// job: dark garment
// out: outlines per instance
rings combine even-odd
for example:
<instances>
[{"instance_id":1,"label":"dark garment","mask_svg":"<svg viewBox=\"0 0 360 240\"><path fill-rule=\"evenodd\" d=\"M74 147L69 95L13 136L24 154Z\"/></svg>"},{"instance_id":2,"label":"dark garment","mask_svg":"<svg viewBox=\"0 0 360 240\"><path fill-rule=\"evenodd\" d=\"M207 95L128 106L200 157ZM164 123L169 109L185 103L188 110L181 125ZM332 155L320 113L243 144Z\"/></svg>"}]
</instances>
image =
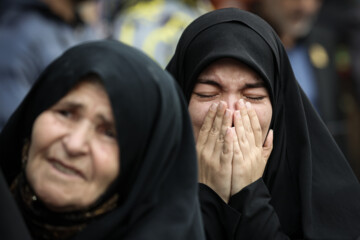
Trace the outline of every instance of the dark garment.
<instances>
[{"instance_id":1,"label":"dark garment","mask_svg":"<svg viewBox=\"0 0 360 240\"><path fill-rule=\"evenodd\" d=\"M336 43L336 38L334 31L318 25L315 25L309 35L305 38L298 41L295 47L291 49L287 49L291 61L296 48L298 53L304 56L303 64L307 64L307 68L301 67L301 63L297 62L292 64L297 79L300 85L315 107L325 124L336 141L340 148L347 158L352 157L349 151L347 124L344 103L342 99L344 94L341 87L341 79L336 69L335 63ZM303 85L307 80L313 85L307 88Z\"/></svg>"},{"instance_id":2,"label":"dark garment","mask_svg":"<svg viewBox=\"0 0 360 240\"><path fill-rule=\"evenodd\" d=\"M296 81L284 47L276 34L270 26L256 15L237 9L221 9L206 14L194 21L182 34L175 53L167 68L179 83L189 102L198 74L213 61L223 58L233 58L248 65L264 80L271 99L273 114L270 128L274 130L274 147L261 180L249 185L230 198L229 207L224 206L216 194L200 187L200 195L206 234L211 239L281 239L285 238L326 239L353 239L360 236L360 185L331 135Z\"/></svg>"},{"instance_id":3,"label":"dark garment","mask_svg":"<svg viewBox=\"0 0 360 240\"><path fill-rule=\"evenodd\" d=\"M0 96L0 132L10 116L22 100L45 67L68 48L86 40L92 40L96 38L95 34L80 21L75 22L71 25L63 21L56 15L42 2L35 0L15 0L12 2L4 2L2 8L7 9L0 12Z\"/></svg>"},{"instance_id":4,"label":"dark garment","mask_svg":"<svg viewBox=\"0 0 360 240\"><path fill-rule=\"evenodd\" d=\"M78 83L79 79L91 73L99 76L109 97L114 117L118 144L120 151L120 175L93 207L103 202L115 193L119 195L117 208L96 220L88 223L87 227L76 235L74 239L167 239L204 239L198 198L196 156L191 126L185 101L171 76L141 52L116 41L100 41L79 45L67 51L44 71L29 93L10 119L0 135L0 166L9 186L21 171L21 155L24 139L30 139L32 127L37 116L53 105ZM10 209L1 213L3 217L17 215L18 213ZM1 194L8 191L1 182ZM8 198L6 205L11 205L12 199ZM5 221L0 224L10 227Z\"/></svg>"},{"instance_id":5,"label":"dark garment","mask_svg":"<svg viewBox=\"0 0 360 240\"><path fill-rule=\"evenodd\" d=\"M1 169L0 172L0 191L1 195L0 202L0 213L1 211L0 218L1 223L0 226L0 233L1 239L8 240L15 239L30 240L31 238L25 224L23 219L15 202L11 194L4 178ZM10 212L12 214L6 214Z\"/></svg>"}]
</instances>

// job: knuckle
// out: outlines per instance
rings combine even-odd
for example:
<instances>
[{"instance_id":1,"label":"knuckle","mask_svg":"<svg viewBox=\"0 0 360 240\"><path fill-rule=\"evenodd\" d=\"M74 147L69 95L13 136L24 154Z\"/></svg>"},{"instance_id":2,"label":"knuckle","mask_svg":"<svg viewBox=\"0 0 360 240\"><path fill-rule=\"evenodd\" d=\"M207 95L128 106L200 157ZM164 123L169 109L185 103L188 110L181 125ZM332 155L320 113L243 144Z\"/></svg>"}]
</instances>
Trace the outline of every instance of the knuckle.
<instances>
[{"instance_id":1,"label":"knuckle","mask_svg":"<svg viewBox=\"0 0 360 240\"><path fill-rule=\"evenodd\" d=\"M220 134L218 140L217 138L217 142L222 143L224 143L225 139L224 140L224 135L222 134Z\"/></svg>"},{"instance_id":2,"label":"knuckle","mask_svg":"<svg viewBox=\"0 0 360 240\"><path fill-rule=\"evenodd\" d=\"M204 124L204 125L201 126L200 131L200 132L205 133L209 132L210 131L210 127L208 127L208 126Z\"/></svg>"},{"instance_id":3,"label":"knuckle","mask_svg":"<svg viewBox=\"0 0 360 240\"><path fill-rule=\"evenodd\" d=\"M246 144L247 140L246 136L244 135L243 134L240 138L240 142L244 145Z\"/></svg>"},{"instance_id":4,"label":"knuckle","mask_svg":"<svg viewBox=\"0 0 360 240\"><path fill-rule=\"evenodd\" d=\"M222 152L224 156L225 155L226 156L230 154L231 152L229 148L228 147L224 147Z\"/></svg>"},{"instance_id":5,"label":"knuckle","mask_svg":"<svg viewBox=\"0 0 360 240\"><path fill-rule=\"evenodd\" d=\"M200 153L200 157L201 159L206 161L209 157L209 154L206 152L204 151Z\"/></svg>"},{"instance_id":6,"label":"knuckle","mask_svg":"<svg viewBox=\"0 0 360 240\"><path fill-rule=\"evenodd\" d=\"M241 153L240 149L237 148L233 150L235 156L236 155L240 155Z\"/></svg>"},{"instance_id":7,"label":"knuckle","mask_svg":"<svg viewBox=\"0 0 360 240\"><path fill-rule=\"evenodd\" d=\"M215 135L217 135L219 132L219 128L215 126L213 126L210 131L210 134Z\"/></svg>"},{"instance_id":8,"label":"knuckle","mask_svg":"<svg viewBox=\"0 0 360 240\"><path fill-rule=\"evenodd\" d=\"M254 132L262 132L261 126L257 125L254 127Z\"/></svg>"}]
</instances>

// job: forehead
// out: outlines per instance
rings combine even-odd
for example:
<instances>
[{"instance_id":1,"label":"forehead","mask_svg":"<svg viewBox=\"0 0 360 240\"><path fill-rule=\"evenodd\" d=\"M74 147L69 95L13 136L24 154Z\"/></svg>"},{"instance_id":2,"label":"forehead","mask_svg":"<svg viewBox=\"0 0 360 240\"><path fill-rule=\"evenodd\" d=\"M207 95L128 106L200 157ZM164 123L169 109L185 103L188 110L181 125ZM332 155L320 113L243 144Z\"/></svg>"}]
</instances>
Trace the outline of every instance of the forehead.
<instances>
[{"instance_id":1,"label":"forehead","mask_svg":"<svg viewBox=\"0 0 360 240\"><path fill-rule=\"evenodd\" d=\"M257 73L257 72L245 64L237 60L229 58L224 58L215 61L209 65L199 74L198 81L200 83L204 80L208 80L215 81L220 83L226 81L232 80L232 81L236 80L238 82L244 79L246 82L257 83L264 82Z\"/></svg>"},{"instance_id":2,"label":"forehead","mask_svg":"<svg viewBox=\"0 0 360 240\"><path fill-rule=\"evenodd\" d=\"M100 81L91 77L89 78L85 78L83 79L72 88L62 99L77 98L87 98L90 100L94 100L93 97L97 99L101 99L105 102L109 102L108 94Z\"/></svg>"},{"instance_id":3,"label":"forehead","mask_svg":"<svg viewBox=\"0 0 360 240\"><path fill-rule=\"evenodd\" d=\"M111 105L110 100L106 91L101 82L97 81L92 81L88 79L84 79L76 85L62 98L59 101L56 105L60 104L66 106L74 108L81 109L92 112L101 112L101 114L112 115L112 109Z\"/></svg>"}]
</instances>

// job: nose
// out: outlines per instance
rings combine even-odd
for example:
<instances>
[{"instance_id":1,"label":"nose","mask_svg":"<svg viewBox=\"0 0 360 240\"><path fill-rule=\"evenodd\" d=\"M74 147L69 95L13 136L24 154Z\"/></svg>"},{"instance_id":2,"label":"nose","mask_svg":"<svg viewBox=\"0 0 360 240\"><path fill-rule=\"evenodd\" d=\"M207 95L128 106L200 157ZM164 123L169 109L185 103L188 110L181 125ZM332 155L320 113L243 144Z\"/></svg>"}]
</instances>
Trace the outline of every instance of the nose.
<instances>
[{"instance_id":1,"label":"nose","mask_svg":"<svg viewBox=\"0 0 360 240\"><path fill-rule=\"evenodd\" d=\"M222 101L225 101L227 104L227 108L233 113L236 109L236 102L240 100L240 96L239 96L236 94L230 94L228 95L223 97Z\"/></svg>"},{"instance_id":2,"label":"nose","mask_svg":"<svg viewBox=\"0 0 360 240\"><path fill-rule=\"evenodd\" d=\"M81 122L70 128L68 133L64 136L62 140L64 145L67 152L70 156L76 156L86 154L89 150L89 141L91 132L91 128L90 124L85 122Z\"/></svg>"}]
</instances>

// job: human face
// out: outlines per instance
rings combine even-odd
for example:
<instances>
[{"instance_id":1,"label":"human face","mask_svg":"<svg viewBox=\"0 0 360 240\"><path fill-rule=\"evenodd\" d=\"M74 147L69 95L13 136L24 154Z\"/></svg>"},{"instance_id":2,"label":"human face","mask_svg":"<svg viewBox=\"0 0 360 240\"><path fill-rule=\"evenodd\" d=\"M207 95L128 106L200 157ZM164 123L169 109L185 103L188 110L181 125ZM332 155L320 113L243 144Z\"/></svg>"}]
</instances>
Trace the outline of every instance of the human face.
<instances>
[{"instance_id":1,"label":"human face","mask_svg":"<svg viewBox=\"0 0 360 240\"><path fill-rule=\"evenodd\" d=\"M190 99L189 107L189 111L192 122L194 133L196 139L203 123L205 117L212 103L223 101L227 102L227 106L233 113L236 109L236 103L241 99L251 103L257 114L262 130L263 141L265 140L270 124L272 116L272 107L268 92L263 82L255 71L237 60L227 58L218 60L207 67L199 76Z\"/></svg>"},{"instance_id":2,"label":"human face","mask_svg":"<svg viewBox=\"0 0 360 240\"><path fill-rule=\"evenodd\" d=\"M266 19L270 21L273 26L279 33L282 38L284 34L289 35L293 38L297 39L297 38L305 36L310 30L316 17L319 10L322 4L322 0L261 0L261 9L262 13Z\"/></svg>"},{"instance_id":3,"label":"human face","mask_svg":"<svg viewBox=\"0 0 360 240\"><path fill-rule=\"evenodd\" d=\"M39 115L34 122L29 150L28 161L26 168L26 174L29 182L36 194L45 204L50 209L56 211L68 211L84 209L96 201L107 189L119 174L119 148L115 136L116 134L113 115L108 96L101 84L83 80L53 106Z\"/></svg>"}]
</instances>

